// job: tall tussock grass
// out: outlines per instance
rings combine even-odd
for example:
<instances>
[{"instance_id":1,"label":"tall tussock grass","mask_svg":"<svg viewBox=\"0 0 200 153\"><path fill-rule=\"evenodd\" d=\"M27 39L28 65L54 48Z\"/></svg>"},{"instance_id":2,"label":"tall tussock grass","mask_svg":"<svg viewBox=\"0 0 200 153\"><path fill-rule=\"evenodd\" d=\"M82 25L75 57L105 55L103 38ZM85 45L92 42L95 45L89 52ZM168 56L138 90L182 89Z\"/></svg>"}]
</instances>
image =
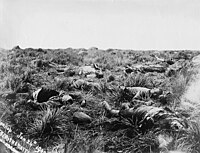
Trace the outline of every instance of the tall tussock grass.
<instances>
[{"instance_id":1,"label":"tall tussock grass","mask_svg":"<svg viewBox=\"0 0 200 153\"><path fill-rule=\"evenodd\" d=\"M129 76L128 77L125 81L125 86L132 87L148 87L146 88L152 87L152 82L151 77L150 79L147 75L140 73L136 73L138 74L133 74Z\"/></svg>"},{"instance_id":2,"label":"tall tussock grass","mask_svg":"<svg viewBox=\"0 0 200 153\"><path fill-rule=\"evenodd\" d=\"M46 108L48 109L43 110L41 117L36 118L32 124L30 125L30 129L28 130L29 136L32 140L33 139L38 142L39 145L45 148L46 148L50 146L55 146L59 140L65 136L66 136L69 138L71 138L73 133L73 127L71 123L71 120L69 112L66 108L62 108L54 109Z\"/></svg>"}]
</instances>

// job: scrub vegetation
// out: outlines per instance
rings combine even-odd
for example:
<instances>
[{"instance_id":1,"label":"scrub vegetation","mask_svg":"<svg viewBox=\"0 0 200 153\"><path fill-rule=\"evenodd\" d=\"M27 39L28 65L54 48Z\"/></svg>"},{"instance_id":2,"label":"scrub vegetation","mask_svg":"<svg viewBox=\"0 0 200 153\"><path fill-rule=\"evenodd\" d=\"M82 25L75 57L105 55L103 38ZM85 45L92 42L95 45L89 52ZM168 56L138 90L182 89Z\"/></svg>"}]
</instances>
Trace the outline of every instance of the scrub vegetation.
<instances>
[{"instance_id":1,"label":"scrub vegetation","mask_svg":"<svg viewBox=\"0 0 200 153\"><path fill-rule=\"evenodd\" d=\"M154 153L167 152L175 150L190 153L195 153L200 152L200 112L199 105L183 98L188 89L195 81L195 77L198 73L195 69L192 63L192 59L200 54L200 52L184 50L180 51L140 51L115 49L101 50L97 48L85 49L74 49L70 48L64 49L35 49L29 48L23 49L16 47L11 50L1 50L0 55L0 114L2 122L8 123L16 133L22 132L24 137L36 141L43 148L49 152L76 153L101 153L105 152L134 153ZM128 120L109 116L102 106L102 102L106 101L110 104L112 108L119 109L122 103L130 102L131 98L120 91L119 86L155 88L163 89L164 93L170 92L170 96L164 104L156 99L152 102L154 106L162 108L167 108L173 112L180 114L180 118L184 119L188 126L183 130L170 130L159 128L155 128L144 131L140 131L138 126ZM79 100L74 100L72 104L67 104L60 107L47 107L44 102L39 108L28 102L32 93L41 87L45 87L57 91L64 91L72 94L79 93L87 103L82 107ZM85 65L91 65L95 63L102 69L103 77L82 76L77 73L78 68ZM74 89L69 85L73 79L82 79L100 84L100 88L83 89ZM126 73L127 67L135 68L139 65L160 65L167 68L165 72L151 71L146 68L142 71L133 71L130 73ZM92 122L85 124L78 124L73 122L73 113L80 110L83 111L92 118ZM66 67L67 69L62 73L50 65L53 63L59 67ZM167 61L159 61L156 57L173 61L175 63L167 64ZM185 107L186 103L195 107ZM172 71L166 72L169 65Z\"/></svg>"}]
</instances>

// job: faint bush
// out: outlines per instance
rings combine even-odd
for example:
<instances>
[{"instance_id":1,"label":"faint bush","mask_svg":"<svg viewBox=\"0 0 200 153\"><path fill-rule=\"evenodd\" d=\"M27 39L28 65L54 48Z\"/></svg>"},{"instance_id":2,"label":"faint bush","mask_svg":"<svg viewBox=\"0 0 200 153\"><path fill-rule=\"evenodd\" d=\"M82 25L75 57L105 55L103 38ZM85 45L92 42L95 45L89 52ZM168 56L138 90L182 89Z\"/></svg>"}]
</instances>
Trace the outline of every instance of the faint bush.
<instances>
[{"instance_id":1,"label":"faint bush","mask_svg":"<svg viewBox=\"0 0 200 153\"><path fill-rule=\"evenodd\" d=\"M127 79L125 80L124 85L130 87L141 87L152 88L154 86L153 81L150 76L149 78L147 75L140 73L136 73L138 74L133 74L129 75Z\"/></svg>"},{"instance_id":2,"label":"faint bush","mask_svg":"<svg viewBox=\"0 0 200 153\"><path fill-rule=\"evenodd\" d=\"M7 79L7 83L9 87L12 91L15 91L20 84L21 82L21 78L18 76L12 75Z\"/></svg>"},{"instance_id":3,"label":"faint bush","mask_svg":"<svg viewBox=\"0 0 200 153\"><path fill-rule=\"evenodd\" d=\"M75 128L75 133L74 138L69 142L71 143L66 144L65 153L95 153L93 152L97 151L103 150L104 143L102 135L97 133L94 131L84 131L76 129Z\"/></svg>"},{"instance_id":4,"label":"faint bush","mask_svg":"<svg viewBox=\"0 0 200 153\"><path fill-rule=\"evenodd\" d=\"M190 120L188 126L189 124L189 129L188 127L187 131L181 131L178 133L168 133L173 137L173 141L164 149L168 151L173 150L184 151L182 152L193 153L200 152L200 130L199 121L197 120Z\"/></svg>"},{"instance_id":5,"label":"faint bush","mask_svg":"<svg viewBox=\"0 0 200 153\"><path fill-rule=\"evenodd\" d=\"M187 51L180 51L176 53L174 57L176 59L183 59L187 60L191 58L190 55L190 53L189 55Z\"/></svg>"},{"instance_id":6,"label":"faint bush","mask_svg":"<svg viewBox=\"0 0 200 153\"><path fill-rule=\"evenodd\" d=\"M72 138L73 136L73 127L72 125L70 116L69 111L66 110L66 108L53 109L47 108L42 112L42 116L35 119L33 123L31 124L29 129L28 132L30 138L37 141L40 146L44 148L45 148L57 145L60 139L65 137L66 135L68 138Z\"/></svg>"},{"instance_id":7,"label":"faint bush","mask_svg":"<svg viewBox=\"0 0 200 153\"><path fill-rule=\"evenodd\" d=\"M68 91L72 90L74 88L70 85L72 85L72 80L67 78L65 79L60 79L56 81L55 87L57 90L61 90Z\"/></svg>"},{"instance_id":8,"label":"faint bush","mask_svg":"<svg viewBox=\"0 0 200 153\"><path fill-rule=\"evenodd\" d=\"M52 52L51 58L52 56L51 61L52 62L63 65L71 64L75 65L79 65L83 60L82 56L81 56L76 53L72 51L58 50L56 50L56 52L55 50L53 54Z\"/></svg>"},{"instance_id":9,"label":"faint bush","mask_svg":"<svg viewBox=\"0 0 200 153\"><path fill-rule=\"evenodd\" d=\"M187 140L185 142L186 144L186 145L190 146L190 147L193 153L194 152L200 152L200 125L198 119L190 121L189 128L187 135L182 138L183 140L183 138Z\"/></svg>"},{"instance_id":10,"label":"faint bush","mask_svg":"<svg viewBox=\"0 0 200 153\"><path fill-rule=\"evenodd\" d=\"M194 72L191 70L184 68L186 69L184 69L178 73L172 78L170 84L171 84L170 89L171 87L171 91L173 95L172 97L174 102L174 105L177 106L180 104L180 101L182 97L185 93L187 89L192 81L194 76Z\"/></svg>"},{"instance_id":11,"label":"faint bush","mask_svg":"<svg viewBox=\"0 0 200 153\"><path fill-rule=\"evenodd\" d=\"M137 133L130 129L126 129L124 130L120 130L114 133L110 134L110 136L109 136L104 139L105 141L105 152L119 152L138 153L143 153L141 152L147 153L151 153L151 152L155 153L159 153L158 146L159 145L154 131L150 131L144 135ZM131 137L127 136L129 135L133 136Z\"/></svg>"},{"instance_id":12,"label":"faint bush","mask_svg":"<svg viewBox=\"0 0 200 153\"><path fill-rule=\"evenodd\" d=\"M36 113L35 113L28 111L28 112L24 110L22 111L12 110L10 114L7 114L6 121L12 128L12 130L16 133L20 134L20 132L24 133L25 134L27 133L29 128L30 128L30 124L33 122L36 117Z\"/></svg>"}]
</instances>

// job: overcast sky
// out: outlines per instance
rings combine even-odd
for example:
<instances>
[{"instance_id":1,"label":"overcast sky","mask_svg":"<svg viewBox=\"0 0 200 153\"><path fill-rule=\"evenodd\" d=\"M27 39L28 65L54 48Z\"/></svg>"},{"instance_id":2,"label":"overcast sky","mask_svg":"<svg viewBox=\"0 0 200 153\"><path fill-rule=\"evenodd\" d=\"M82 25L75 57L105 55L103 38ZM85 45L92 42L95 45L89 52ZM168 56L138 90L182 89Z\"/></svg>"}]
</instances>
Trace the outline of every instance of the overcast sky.
<instances>
[{"instance_id":1,"label":"overcast sky","mask_svg":"<svg viewBox=\"0 0 200 153\"><path fill-rule=\"evenodd\" d=\"M84 48L97 47L103 49L111 48L128 49L156 49L160 50L167 49L200 49L200 0L0 0L0 48L11 48L16 45L18 45L22 48L34 47L35 48L65 48L69 47L76 48Z\"/></svg>"}]
</instances>

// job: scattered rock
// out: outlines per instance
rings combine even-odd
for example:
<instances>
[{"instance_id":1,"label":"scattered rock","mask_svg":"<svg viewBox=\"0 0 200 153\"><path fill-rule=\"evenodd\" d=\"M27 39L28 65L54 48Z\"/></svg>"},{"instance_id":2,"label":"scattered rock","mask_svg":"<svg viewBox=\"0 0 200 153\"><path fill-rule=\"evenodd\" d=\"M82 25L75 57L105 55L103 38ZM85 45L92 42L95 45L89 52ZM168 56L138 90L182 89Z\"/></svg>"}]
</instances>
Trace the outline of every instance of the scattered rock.
<instances>
[{"instance_id":1,"label":"scattered rock","mask_svg":"<svg viewBox=\"0 0 200 153\"><path fill-rule=\"evenodd\" d=\"M96 74L92 73L94 74L89 74L85 76L88 78L95 78L96 76Z\"/></svg>"},{"instance_id":2,"label":"scattered rock","mask_svg":"<svg viewBox=\"0 0 200 153\"><path fill-rule=\"evenodd\" d=\"M73 100L71 96L69 95L64 95L62 98L62 102L65 104L69 103L72 104L73 102Z\"/></svg>"},{"instance_id":3,"label":"scattered rock","mask_svg":"<svg viewBox=\"0 0 200 153\"><path fill-rule=\"evenodd\" d=\"M86 105L86 100L83 100L81 103L81 107L85 107Z\"/></svg>"},{"instance_id":4,"label":"scattered rock","mask_svg":"<svg viewBox=\"0 0 200 153\"><path fill-rule=\"evenodd\" d=\"M17 113L16 112L15 117L21 117L22 115L22 113Z\"/></svg>"},{"instance_id":5,"label":"scattered rock","mask_svg":"<svg viewBox=\"0 0 200 153\"><path fill-rule=\"evenodd\" d=\"M81 123L79 124L84 123L90 123L92 119L91 117L86 114L82 112L75 112L73 115L73 119L74 123Z\"/></svg>"}]
</instances>

